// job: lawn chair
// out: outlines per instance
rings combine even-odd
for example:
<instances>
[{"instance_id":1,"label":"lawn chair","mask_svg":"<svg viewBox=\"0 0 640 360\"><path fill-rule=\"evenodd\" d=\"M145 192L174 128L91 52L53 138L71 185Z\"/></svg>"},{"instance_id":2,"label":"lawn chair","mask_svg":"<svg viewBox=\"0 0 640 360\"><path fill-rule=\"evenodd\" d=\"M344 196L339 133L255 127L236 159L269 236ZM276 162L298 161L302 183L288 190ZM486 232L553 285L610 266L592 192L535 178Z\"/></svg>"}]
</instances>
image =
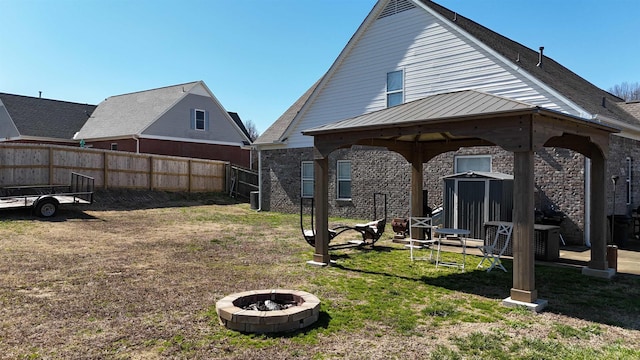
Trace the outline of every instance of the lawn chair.
<instances>
[{"instance_id":1,"label":"lawn chair","mask_svg":"<svg viewBox=\"0 0 640 360\"><path fill-rule=\"evenodd\" d=\"M482 260L478 265L478 267L483 267L483 263L488 260L490 264L487 270L488 273L495 267L500 267L505 273L507 271L501 262L501 257L509 245L512 236L513 228L513 223L499 222L498 227L493 240L491 244L482 246L479 247L484 256Z\"/></svg>"},{"instance_id":2,"label":"lawn chair","mask_svg":"<svg viewBox=\"0 0 640 360\"><path fill-rule=\"evenodd\" d=\"M411 261L418 260L427 260L427 258L415 258L413 252L414 249L420 249L431 248L431 252L428 260L432 261L433 257L433 248L430 247L430 245L435 243L439 240L433 238L431 230L432 228L432 217L410 217L408 226L409 228L409 244L405 246L410 247L410 255ZM425 229L425 233L429 233L428 234L425 239L418 239L418 234L414 234L414 228Z\"/></svg>"}]
</instances>

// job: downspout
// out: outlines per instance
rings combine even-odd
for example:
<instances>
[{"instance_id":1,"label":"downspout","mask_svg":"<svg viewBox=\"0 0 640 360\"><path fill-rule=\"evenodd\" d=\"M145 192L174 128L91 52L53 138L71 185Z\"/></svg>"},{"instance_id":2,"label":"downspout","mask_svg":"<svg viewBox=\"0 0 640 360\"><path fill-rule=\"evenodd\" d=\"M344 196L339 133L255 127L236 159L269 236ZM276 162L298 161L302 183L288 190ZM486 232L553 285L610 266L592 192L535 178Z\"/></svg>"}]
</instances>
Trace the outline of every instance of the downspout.
<instances>
[{"instance_id":1,"label":"downspout","mask_svg":"<svg viewBox=\"0 0 640 360\"><path fill-rule=\"evenodd\" d=\"M262 161L261 150L257 149L258 155L258 193L259 191L258 198L258 209L255 211L259 212L262 211L262 192L263 194L262 187Z\"/></svg>"},{"instance_id":2,"label":"downspout","mask_svg":"<svg viewBox=\"0 0 640 360\"><path fill-rule=\"evenodd\" d=\"M137 135L133 135L133 138L136 142L136 153L138 154L140 153L140 149L139 136Z\"/></svg>"}]
</instances>

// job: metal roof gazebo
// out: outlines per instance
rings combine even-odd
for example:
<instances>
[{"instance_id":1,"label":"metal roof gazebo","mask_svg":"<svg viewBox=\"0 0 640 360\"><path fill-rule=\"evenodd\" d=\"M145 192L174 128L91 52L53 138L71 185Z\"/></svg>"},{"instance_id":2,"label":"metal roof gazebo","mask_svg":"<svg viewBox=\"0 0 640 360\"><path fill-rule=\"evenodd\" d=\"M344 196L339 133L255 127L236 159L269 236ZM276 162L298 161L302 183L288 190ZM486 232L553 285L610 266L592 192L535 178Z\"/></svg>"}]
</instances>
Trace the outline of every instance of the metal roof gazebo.
<instances>
[{"instance_id":1,"label":"metal roof gazebo","mask_svg":"<svg viewBox=\"0 0 640 360\"><path fill-rule=\"evenodd\" d=\"M328 240L328 156L332 151L357 145L381 146L398 153L411 163L411 216L421 215L423 164L438 155L465 147L495 145L514 153L513 270L513 286L504 304L523 304L538 311L546 305L546 301L539 299L535 285L534 262L534 152L545 147L557 147L573 150L591 159L590 190L591 195L590 228L592 242L590 263L583 270L583 274L601 277L611 277L613 270L608 268L606 257L607 238L605 208L606 161L608 154L610 134L620 131L608 125L506 98L473 90L467 90L434 95L411 102L303 131L303 135L314 136L314 158L316 230L315 254L312 263L322 265L329 264Z\"/></svg>"}]
</instances>

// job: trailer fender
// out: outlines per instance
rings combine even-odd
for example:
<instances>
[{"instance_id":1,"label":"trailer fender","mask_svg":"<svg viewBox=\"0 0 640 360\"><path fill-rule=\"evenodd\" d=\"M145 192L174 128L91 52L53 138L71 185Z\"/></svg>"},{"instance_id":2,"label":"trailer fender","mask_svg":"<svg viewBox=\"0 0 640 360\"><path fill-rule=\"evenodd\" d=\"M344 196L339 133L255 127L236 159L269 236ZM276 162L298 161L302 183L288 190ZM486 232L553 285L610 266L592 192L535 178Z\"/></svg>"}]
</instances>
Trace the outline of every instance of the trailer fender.
<instances>
[{"instance_id":1,"label":"trailer fender","mask_svg":"<svg viewBox=\"0 0 640 360\"><path fill-rule=\"evenodd\" d=\"M47 197L43 197L37 200L33 205L35 210L36 215L40 217L51 217L55 215L58 209L59 205L59 201L53 197Z\"/></svg>"}]
</instances>

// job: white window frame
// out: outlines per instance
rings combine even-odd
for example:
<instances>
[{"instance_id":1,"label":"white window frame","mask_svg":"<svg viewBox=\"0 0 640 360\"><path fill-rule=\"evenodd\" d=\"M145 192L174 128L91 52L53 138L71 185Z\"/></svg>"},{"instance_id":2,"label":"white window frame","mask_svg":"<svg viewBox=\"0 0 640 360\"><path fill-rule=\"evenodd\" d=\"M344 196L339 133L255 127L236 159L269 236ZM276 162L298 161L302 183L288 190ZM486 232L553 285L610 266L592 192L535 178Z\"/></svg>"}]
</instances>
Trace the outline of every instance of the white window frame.
<instances>
[{"instance_id":1,"label":"white window frame","mask_svg":"<svg viewBox=\"0 0 640 360\"><path fill-rule=\"evenodd\" d=\"M314 161L301 161L301 197L306 198L314 198ZM305 184L308 184L311 183L311 194L305 192ZM305 174L305 165L310 167L311 174Z\"/></svg>"},{"instance_id":2,"label":"white window frame","mask_svg":"<svg viewBox=\"0 0 640 360\"><path fill-rule=\"evenodd\" d=\"M111 143L110 146L110 150L117 151L118 149L118 143Z\"/></svg>"},{"instance_id":3,"label":"white window frame","mask_svg":"<svg viewBox=\"0 0 640 360\"><path fill-rule=\"evenodd\" d=\"M489 160L489 171L483 170L473 170L476 171L491 172L493 171L492 162L493 158L492 155L456 155L454 158L454 173L459 173L469 171L469 170L460 171L458 168L459 163L458 163L460 159L484 159L488 158Z\"/></svg>"},{"instance_id":4,"label":"white window frame","mask_svg":"<svg viewBox=\"0 0 640 360\"><path fill-rule=\"evenodd\" d=\"M195 130L201 131L205 131L206 127L206 111L201 109L194 109L194 126ZM202 114L202 120L201 127L198 126L199 122L198 116L198 112Z\"/></svg>"},{"instance_id":5,"label":"white window frame","mask_svg":"<svg viewBox=\"0 0 640 360\"><path fill-rule=\"evenodd\" d=\"M352 189L351 184L352 186L351 169L351 160L338 160L336 166L336 195L338 200L351 200L352 195L351 191ZM345 183L349 183L350 192L348 197L341 197L340 194L341 184ZM340 164L349 164L349 174L341 174L341 168Z\"/></svg>"},{"instance_id":6,"label":"white window frame","mask_svg":"<svg viewBox=\"0 0 640 360\"><path fill-rule=\"evenodd\" d=\"M404 103L405 74L404 69L401 69L387 72L386 77L387 75L386 82L386 97L385 95L387 109L388 108L399 105ZM389 76L395 73L400 73L401 77L401 84L400 88L396 89L389 89ZM399 94L401 98L400 102L390 105L390 97Z\"/></svg>"}]
</instances>

